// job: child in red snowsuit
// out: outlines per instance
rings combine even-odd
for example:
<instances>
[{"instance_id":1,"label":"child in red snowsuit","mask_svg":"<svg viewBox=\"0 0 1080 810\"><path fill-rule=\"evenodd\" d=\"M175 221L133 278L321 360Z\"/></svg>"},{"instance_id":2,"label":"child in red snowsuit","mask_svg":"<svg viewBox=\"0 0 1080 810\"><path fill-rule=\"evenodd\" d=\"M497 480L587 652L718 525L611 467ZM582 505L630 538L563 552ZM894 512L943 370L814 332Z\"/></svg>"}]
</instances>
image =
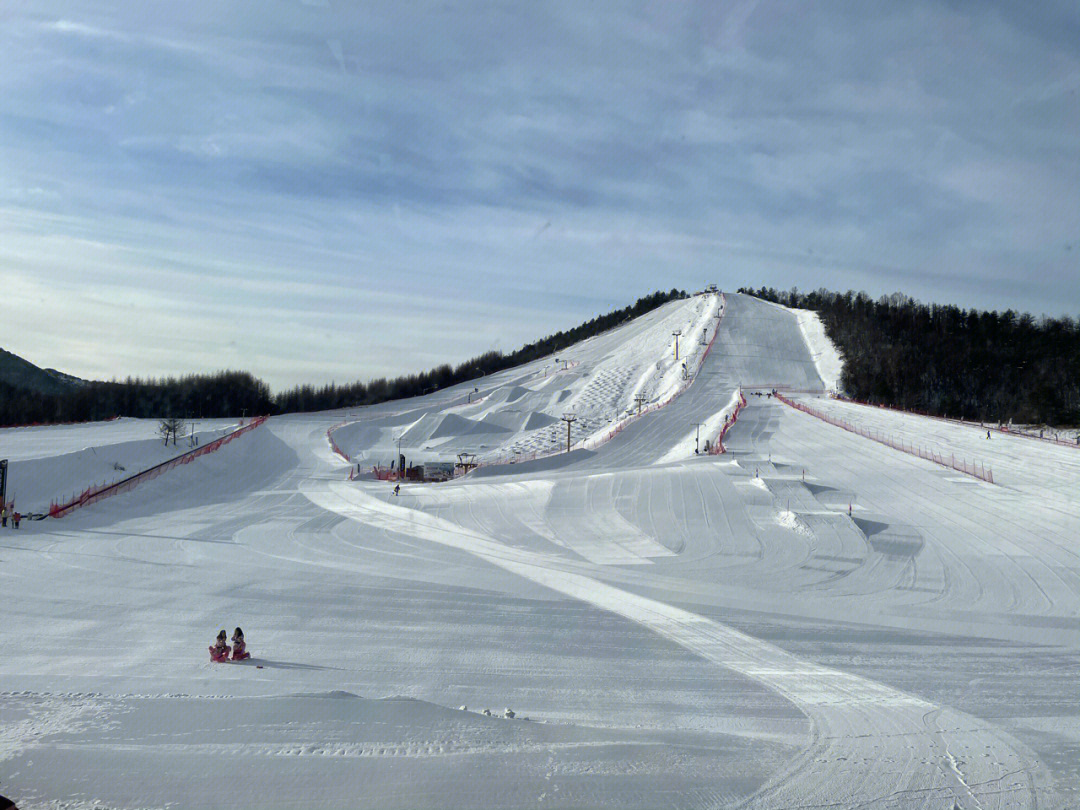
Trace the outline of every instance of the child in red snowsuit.
<instances>
[{"instance_id":1,"label":"child in red snowsuit","mask_svg":"<svg viewBox=\"0 0 1080 810\"><path fill-rule=\"evenodd\" d=\"M233 648L232 660L236 661L250 659L250 655L246 650L246 644L243 632L238 626L232 636Z\"/></svg>"},{"instance_id":2,"label":"child in red snowsuit","mask_svg":"<svg viewBox=\"0 0 1080 810\"><path fill-rule=\"evenodd\" d=\"M227 642L226 630L222 629L217 636L215 644L209 647L210 656L212 661L216 662L229 661L230 648Z\"/></svg>"}]
</instances>

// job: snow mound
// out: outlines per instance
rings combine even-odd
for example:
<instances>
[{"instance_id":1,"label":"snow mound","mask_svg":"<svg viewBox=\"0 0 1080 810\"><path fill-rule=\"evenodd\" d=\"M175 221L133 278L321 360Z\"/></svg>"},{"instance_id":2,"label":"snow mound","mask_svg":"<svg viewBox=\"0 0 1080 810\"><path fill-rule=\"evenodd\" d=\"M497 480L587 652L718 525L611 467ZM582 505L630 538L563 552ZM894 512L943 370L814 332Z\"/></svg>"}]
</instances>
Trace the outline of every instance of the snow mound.
<instances>
[{"instance_id":1,"label":"snow mound","mask_svg":"<svg viewBox=\"0 0 1080 810\"><path fill-rule=\"evenodd\" d=\"M481 421L486 424L509 431L516 432L521 430L526 420L525 414L519 411L511 411L496 411L486 414Z\"/></svg>"},{"instance_id":2,"label":"snow mound","mask_svg":"<svg viewBox=\"0 0 1080 810\"><path fill-rule=\"evenodd\" d=\"M803 536L812 537L814 533L798 514L790 510L781 510L778 514L778 522L782 525L794 531Z\"/></svg>"},{"instance_id":3,"label":"snow mound","mask_svg":"<svg viewBox=\"0 0 1080 810\"><path fill-rule=\"evenodd\" d=\"M542 412L537 411L532 413L528 418L523 427L523 431L528 431L540 429L554 424L558 422L556 418Z\"/></svg>"},{"instance_id":4,"label":"snow mound","mask_svg":"<svg viewBox=\"0 0 1080 810\"><path fill-rule=\"evenodd\" d=\"M516 432L517 427L501 424L499 420L493 419L485 419L475 422L468 432L471 435L489 435L511 433Z\"/></svg>"}]
</instances>

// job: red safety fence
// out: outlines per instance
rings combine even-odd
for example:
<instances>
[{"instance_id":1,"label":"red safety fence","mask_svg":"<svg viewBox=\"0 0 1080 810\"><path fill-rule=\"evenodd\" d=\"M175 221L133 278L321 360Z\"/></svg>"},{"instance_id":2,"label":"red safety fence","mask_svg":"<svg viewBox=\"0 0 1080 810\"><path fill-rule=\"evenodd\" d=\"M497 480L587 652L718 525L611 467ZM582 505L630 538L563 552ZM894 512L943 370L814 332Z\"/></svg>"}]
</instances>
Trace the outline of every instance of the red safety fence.
<instances>
[{"instance_id":1,"label":"red safety fence","mask_svg":"<svg viewBox=\"0 0 1080 810\"><path fill-rule=\"evenodd\" d=\"M203 455L211 453L240 436L256 428L265 422L267 417L263 416L253 420L248 424L207 444L117 482L112 484L92 486L68 502L61 504L54 502L50 505L49 516L56 518L63 517L78 508L90 505L106 498L131 490L140 483L154 478L182 464L186 464Z\"/></svg>"},{"instance_id":2,"label":"red safety fence","mask_svg":"<svg viewBox=\"0 0 1080 810\"><path fill-rule=\"evenodd\" d=\"M928 413L923 411L903 409L881 404L868 402L838 395L834 398L840 401L881 409L903 414L911 414L972 428L980 430L995 430L1005 434L1043 441L1075 449L1080 449L1080 432L1077 433L1077 439L1073 442L1054 437L1044 436L1036 436L1030 433L1012 428L1005 424L976 422ZM1054 431L1059 434L1066 431ZM991 424L998 426L991 428Z\"/></svg>"},{"instance_id":3,"label":"red safety fence","mask_svg":"<svg viewBox=\"0 0 1080 810\"><path fill-rule=\"evenodd\" d=\"M332 435L333 431L350 423L346 420L334 425L327 430L327 438L332 450L346 461L351 463L351 457L338 446Z\"/></svg>"},{"instance_id":4,"label":"red safety fence","mask_svg":"<svg viewBox=\"0 0 1080 810\"><path fill-rule=\"evenodd\" d=\"M1006 425L1002 425L999 429L1001 432L1011 436L1017 436L1050 443L1075 449L1080 449L1080 432L1078 432L1075 443L1057 438L1044 436L1037 436L1018 430L1012 429Z\"/></svg>"},{"instance_id":5,"label":"red safety fence","mask_svg":"<svg viewBox=\"0 0 1080 810\"><path fill-rule=\"evenodd\" d=\"M376 479L384 481L394 481L398 480L398 474L396 470L378 465L372 467L372 471Z\"/></svg>"},{"instance_id":6,"label":"red safety fence","mask_svg":"<svg viewBox=\"0 0 1080 810\"><path fill-rule=\"evenodd\" d=\"M930 413L923 411L904 409L877 403L873 403L855 399L837 394L834 398L840 401L868 407L871 407L903 414L915 415L959 425L974 427L984 430L988 428L981 423L977 423L960 419Z\"/></svg>"},{"instance_id":7,"label":"red safety fence","mask_svg":"<svg viewBox=\"0 0 1080 810\"><path fill-rule=\"evenodd\" d=\"M741 389L739 392L739 399L733 412L725 421L724 425L711 445L709 451L709 455L717 455L726 453L726 448L722 442L730 428L734 426L742 409L747 406L747 401Z\"/></svg>"},{"instance_id":8,"label":"red safety fence","mask_svg":"<svg viewBox=\"0 0 1080 810\"><path fill-rule=\"evenodd\" d=\"M821 420L879 443L990 483L994 483L992 470L981 463L968 462L963 459L958 459L953 455L947 456L936 452L931 448L925 448L852 423L817 410L803 403L794 401L776 392L775 398L791 407Z\"/></svg>"}]
</instances>

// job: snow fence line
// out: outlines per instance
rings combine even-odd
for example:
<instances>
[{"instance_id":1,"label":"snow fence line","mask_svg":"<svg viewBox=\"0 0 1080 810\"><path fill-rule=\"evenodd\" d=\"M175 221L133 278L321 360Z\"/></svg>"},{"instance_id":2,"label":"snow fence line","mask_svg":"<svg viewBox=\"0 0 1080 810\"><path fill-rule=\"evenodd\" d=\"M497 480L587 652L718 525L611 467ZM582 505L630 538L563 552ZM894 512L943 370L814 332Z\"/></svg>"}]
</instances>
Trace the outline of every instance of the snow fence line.
<instances>
[{"instance_id":1,"label":"snow fence line","mask_svg":"<svg viewBox=\"0 0 1080 810\"><path fill-rule=\"evenodd\" d=\"M234 431L207 444L117 482L112 484L92 486L66 503L59 504L54 501L50 506L48 513L50 517L57 518L63 517L78 508L90 505L104 499L133 489L140 483L154 478L182 464L186 464L203 455L214 452L234 439L262 425L266 420L267 416L261 416Z\"/></svg>"},{"instance_id":2,"label":"snow fence line","mask_svg":"<svg viewBox=\"0 0 1080 810\"><path fill-rule=\"evenodd\" d=\"M351 457L339 447L333 438L332 433L339 428L351 423L349 420L345 420L330 427L326 433L329 444L333 452L340 456L346 461L351 463Z\"/></svg>"},{"instance_id":3,"label":"snow fence line","mask_svg":"<svg viewBox=\"0 0 1080 810\"><path fill-rule=\"evenodd\" d=\"M791 407L828 423L892 448L971 476L989 483L994 484L992 470L981 463L969 463L963 459L957 460L955 455L945 456L928 449L887 436L817 410L803 403L796 402L778 393L774 393L774 398Z\"/></svg>"},{"instance_id":4,"label":"snow fence line","mask_svg":"<svg viewBox=\"0 0 1080 810\"><path fill-rule=\"evenodd\" d=\"M580 440L579 447L583 449L595 449L605 444L637 420L668 405L688 389L695 382L702 367L711 350L719 332L719 326L726 311L726 299L723 293L719 293L719 300L721 317L717 321L713 335L702 354L694 374L679 387L666 397L635 413L620 420L606 433L598 437L590 437ZM482 462L476 467L519 463L557 455L565 451L559 448L522 455L518 454L501 456L489 461Z\"/></svg>"},{"instance_id":5,"label":"snow fence line","mask_svg":"<svg viewBox=\"0 0 1080 810\"><path fill-rule=\"evenodd\" d=\"M1047 442L1075 449L1080 449L1080 440L1074 443L1056 438L1039 436L1032 435L1021 431L1015 431L1011 429L1006 425L1002 425L997 429L1006 435L1022 437L1038 441Z\"/></svg>"},{"instance_id":6,"label":"snow fence line","mask_svg":"<svg viewBox=\"0 0 1080 810\"><path fill-rule=\"evenodd\" d=\"M835 398L840 401L881 409L904 414L913 414L953 424L984 430L995 430L1008 435L1022 437L1051 443L1080 450L1080 442L1071 442L1047 436L1036 436L1023 432L1010 429L1008 425L997 423L999 427L993 428L987 423L970 421L948 417L916 410L907 410L882 404L868 402L836 394Z\"/></svg>"},{"instance_id":7,"label":"snow fence line","mask_svg":"<svg viewBox=\"0 0 1080 810\"><path fill-rule=\"evenodd\" d=\"M747 401L741 388L739 391L739 400L734 410L723 426L710 447L709 455L717 455L726 453L726 448L722 442L730 428L735 424L742 409L747 406Z\"/></svg>"}]
</instances>

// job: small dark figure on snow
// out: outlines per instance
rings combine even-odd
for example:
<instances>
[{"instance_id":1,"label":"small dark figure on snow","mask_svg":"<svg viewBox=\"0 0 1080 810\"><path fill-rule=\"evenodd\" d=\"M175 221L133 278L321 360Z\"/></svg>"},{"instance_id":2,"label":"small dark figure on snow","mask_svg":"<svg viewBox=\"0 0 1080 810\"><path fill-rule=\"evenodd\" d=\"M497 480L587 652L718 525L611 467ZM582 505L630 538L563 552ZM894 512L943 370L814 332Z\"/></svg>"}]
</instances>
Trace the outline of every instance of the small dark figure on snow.
<instances>
[{"instance_id":1,"label":"small dark figure on snow","mask_svg":"<svg viewBox=\"0 0 1080 810\"><path fill-rule=\"evenodd\" d=\"M227 642L227 633L223 628L219 633L216 638L215 644L209 647L210 656L212 661L217 662L229 661L230 648Z\"/></svg>"},{"instance_id":2,"label":"small dark figure on snow","mask_svg":"<svg viewBox=\"0 0 1080 810\"><path fill-rule=\"evenodd\" d=\"M991 433L989 429L987 432L987 437L988 441L991 437Z\"/></svg>"},{"instance_id":3,"label":"small dark figure on snow","mask_svg":"<svg viewBox=\"0 0 1080 810\"><path fill-rule=\"evenodd\" d=\"M251 655L246 650L246 644L242 628L238 627L235 630L231 640L233 644L232 660L237 661L250 659Z\"/></svg>"},{"instance_id":4,"label":"small dark figure on snow","mask_svg":"<svg viewBox=\"0 0 1080 810\"><path fill-rule=\"evenodd\" d=\"M396 496L398 496L400 491L400 484L396 484L392 493Z\"/></svg>"},{"instance_id":5,"label":"small dark figure on snow","mask_svg":"<svg viewBox=\"0 0 1080 810\"><path fill-rule=\"evenodd\" d=\"M0 506L0 527L7 527L7 510L6 506Z\"/></svg>"},{"instance_id":6,"label":"small dark figure on snow","mask_svg":"<svg viewBox=\"0 0 1080 810\"><path fill-rule=\"evenodd\" d=\"M20 512L16 511L12 513L13 529L18 529L20 525L21 517L22 517Z\"/></svg>"}]
</instances>

